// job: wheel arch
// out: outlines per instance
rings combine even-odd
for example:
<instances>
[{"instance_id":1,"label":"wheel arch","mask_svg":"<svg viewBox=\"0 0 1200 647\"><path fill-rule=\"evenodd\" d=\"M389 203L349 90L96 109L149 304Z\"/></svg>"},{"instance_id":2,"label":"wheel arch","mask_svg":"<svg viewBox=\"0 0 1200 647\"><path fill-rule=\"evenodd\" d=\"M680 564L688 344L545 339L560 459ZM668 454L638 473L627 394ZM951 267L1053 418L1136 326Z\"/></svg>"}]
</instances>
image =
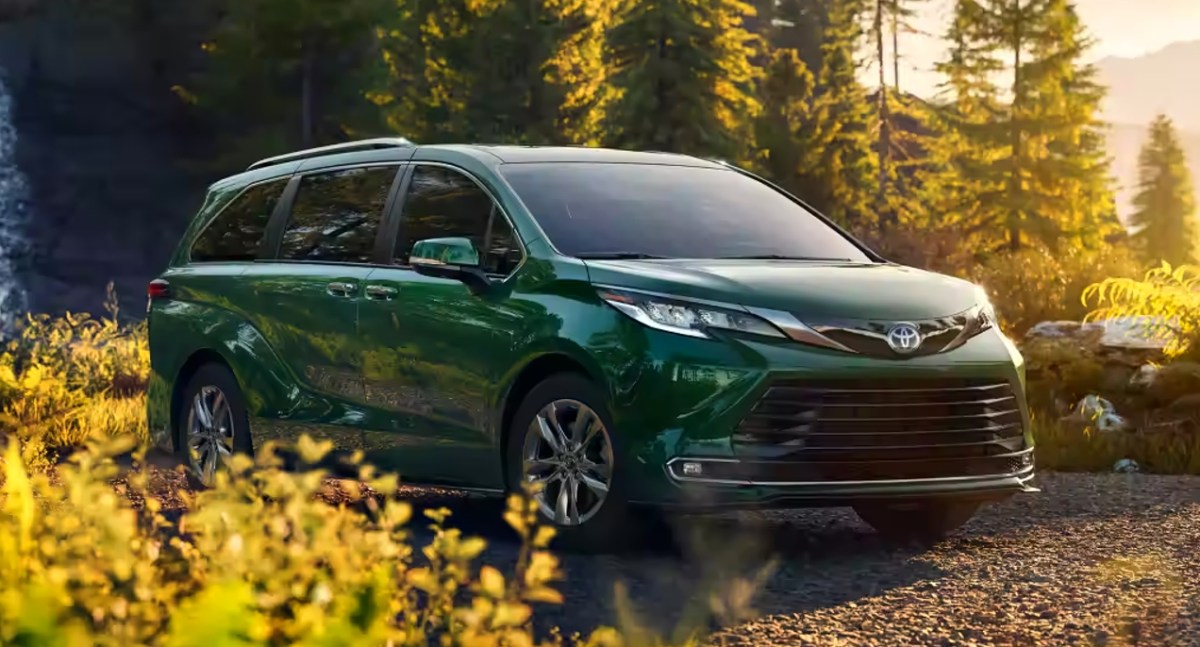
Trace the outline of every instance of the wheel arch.
<instances>
[{"instance_id":1,"label":"wheel arch","mask_svg":"<svg viewBox=\"0 0 1200 647\"><path fill-rule=\"evenodd\" d=\"M174 449L178 450L180 446L180 441L178 425L183 406L182 399L184 390L194 374L202 367L209 364L217 364L224 367L236 376L231 363L219 352L210 348L203 348L193 352L182 364L173 382L170 400L170 419L171 440Z\"/></svg>"},{"instance_id":2,"label":"wheel arch","mask_svg":"<svg viewBox=\"0 0 1200 647\"><path fill-rule=\"evenodd\" d=\"M607 382L602 371L592 363L564 348L545 352L534 357L515 370L499 403L496 425L498 444L497 460L500 460L502 477L507 485L508 478L505 454L508 445L512 420L524 399L533 388L553 375L571 373L586 377L607 393Z\"/></svg>"}]
</instances>

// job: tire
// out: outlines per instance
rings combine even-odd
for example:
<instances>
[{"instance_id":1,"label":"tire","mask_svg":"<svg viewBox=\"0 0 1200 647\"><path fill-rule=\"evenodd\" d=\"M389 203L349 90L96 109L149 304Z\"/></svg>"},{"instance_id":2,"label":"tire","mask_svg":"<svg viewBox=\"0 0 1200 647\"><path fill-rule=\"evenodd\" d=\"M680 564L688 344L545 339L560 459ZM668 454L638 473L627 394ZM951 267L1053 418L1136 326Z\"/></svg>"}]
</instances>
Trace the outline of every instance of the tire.
<instances>
[{"instance_id":1,"label":"tire","mask_svg":"<svg viewBox=\"0 0 1200 647\"><path fill-rule=\"evenodd\" d=\"M184 466L188 484L195 489L205 489L213 485L216 473L234 453L253 454L253 448L244 396L235 377L226 366L215 363L209 363L202 366L192 375L183 391L175 432L176 450ZM207 405L209 414L215 414L215 426L206 428L196 408L198 399ZM206 450L215 450L217 461L210 470L205 457L213 455ZM200 448L193 452L192 447Z\"/></svg>"},{"instance_id":2,"label":"tire","mask_svg":"<svg viewBox=\"0 0 1200 647\"><path fill-rule=\"evenodd\" d=\"M627 547L633 540L632 516L628 507L622 465L621 438L615 431L612 417L601 390L584 377L573 374L556 374L536 385L525 397L513 418L508 432L505 453L505 472L509 492L522 492L522 484L529 478L557 474L566 476L550 477L539 496L540 520L556 527L555 545L590 552ZM570 443L578 443L577 432L589 440L576 454L555 454L554 447L540 431L538 416L546 414L551 404L556 405L560 428ZM590 411L603 427L597 432L590 421L586 429L579 431L574 424L583 410ZM557 460L557 466L544 462L526 473L526 456ZM570 482L576 483L575 508L570 507ZM598 492L597 481L608 488L602 495ZM604 452L600 441L608 441L608 452ZM604 482L604 461L607 461L607 483Z\"/></svg>"},{"instance_id":3,"label":"tire","mask_svg":"<svg viewBox=\"0 0 1200 647\"><path fill-rule=\"evenodd\" d=\"M856 514L880 535L890 541L931 545L937 543L965 525L976 513L982 504L977 501L924 501L917 503L905 503L860 505L854 507Z\"/></svg>"}]
</instances>

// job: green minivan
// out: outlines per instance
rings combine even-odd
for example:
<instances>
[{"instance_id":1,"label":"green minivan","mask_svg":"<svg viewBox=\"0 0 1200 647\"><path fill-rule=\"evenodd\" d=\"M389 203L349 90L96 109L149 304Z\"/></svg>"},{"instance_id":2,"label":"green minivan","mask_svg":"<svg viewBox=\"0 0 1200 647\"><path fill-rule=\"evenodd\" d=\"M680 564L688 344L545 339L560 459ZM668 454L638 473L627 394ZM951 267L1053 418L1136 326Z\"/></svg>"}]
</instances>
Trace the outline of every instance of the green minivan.
<instances>
[{"instance_id":1,"label":"green minivan","mask_svg":"<svg viewBox=\"0 0 1200 647\"><path fill-rule=\"evenodd\" d=\"M230 454L307 433L413 482L499 495L538 482L540 512L569 539L600 544L622 537L635 510L713 510L848 505L884 536L935 539L960 527L985 503L1036 490L1022 356L999 329L984 291L968 282L887 262L792 195L757 176L724 163L673 154L589 148L414 144L399 138L358 141L266 159L213 185L164 272L148 287L151 364L149 423L156 443L182 456L194 481L209 485Z\"/></svg>"}]
</instances>

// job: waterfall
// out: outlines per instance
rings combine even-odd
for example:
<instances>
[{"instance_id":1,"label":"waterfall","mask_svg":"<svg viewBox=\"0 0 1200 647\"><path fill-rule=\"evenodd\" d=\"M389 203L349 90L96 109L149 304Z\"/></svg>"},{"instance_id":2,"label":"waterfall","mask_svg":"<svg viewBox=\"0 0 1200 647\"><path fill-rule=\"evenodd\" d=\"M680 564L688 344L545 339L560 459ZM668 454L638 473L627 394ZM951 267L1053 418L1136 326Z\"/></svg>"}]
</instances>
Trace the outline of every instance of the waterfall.
<instances>
[{"instance_id":1,"label":"waterfall","mask_svg":"<svg viewBox=\"0 0 1200 647\"><path fill-rule=\"evenodd\" d=\"M16 259L24 250L26 244L24 234L28 205L28 187L24 176L19 169L16 162L17 133L13 120L13 101L6 84L4 74L0 69L0 331L5 332L10 330L15 318L26 310L26 294L20 283L16 269Z\"/></svg>"}]
</instances>

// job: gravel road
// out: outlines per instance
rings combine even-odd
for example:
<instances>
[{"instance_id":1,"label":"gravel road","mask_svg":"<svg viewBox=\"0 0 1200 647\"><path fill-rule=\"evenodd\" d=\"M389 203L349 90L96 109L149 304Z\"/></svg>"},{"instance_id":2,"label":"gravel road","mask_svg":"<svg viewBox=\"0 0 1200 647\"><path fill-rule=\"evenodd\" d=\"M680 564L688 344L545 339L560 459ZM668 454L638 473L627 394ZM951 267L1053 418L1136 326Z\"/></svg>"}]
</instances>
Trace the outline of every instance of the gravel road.
<instances>
[{"instance_id":1,"label":"gravel road","mask_svg":"<svg viewBox=\"0 0 1200 647\"><path fill-rule=\"evenodd\" d=\"M628 591L629 605L643 625L667 635L676 627L700 627L711 644L728 646L873 645L1200 645L1200 478L1128 474L1043 474L1036 483L1044 490L987 507L958 534L932 549L899 548L885 544L846 508L732 514L686 519L674 535L633 551L603 555L562 554L565 580L558 583L566 604L537 609L539 629L559 626L568 634L618 624L614 591L619 585ZM484 560L506 570L515 562L517 548L501 519L501 503L438 490L405 487L400 494L418 508L449 507L452 525L490 540ZM714 617L710 592L748 599L753 614L739 617ZM429 534L415 521L416 540L422 544Z\"/></svg>"},{"instance_id":2,"label":"gravel road","mask_svg":"<svg viewBox=\"0 0 1200 647\"><path fill-rule=\"evenodd\" d=\"M677 547L667 542L622 555L563 555L565 605L540 609L541 622L584 633L600 624L615 624L614 586L620 583L628 589L633 608L646 625L664 632L685 621L689 608L707 608L706 590L742 590L730 582L752 577L774 561L774 568L755 589L751 602L755 617L721 623L702 618L712 643L720 645L1200 645L1200 478L1113 474L1047 474L1038 478L1043 493L1023 496L987 508L953 539L927 551L886 546L847 509L730 514L688 523ZM450 506L459 527L493 537L488 559L499 565L511 562L515 548L504 540L495 504L413 490L413 503Z\"/></svg>"}]
</instances>

